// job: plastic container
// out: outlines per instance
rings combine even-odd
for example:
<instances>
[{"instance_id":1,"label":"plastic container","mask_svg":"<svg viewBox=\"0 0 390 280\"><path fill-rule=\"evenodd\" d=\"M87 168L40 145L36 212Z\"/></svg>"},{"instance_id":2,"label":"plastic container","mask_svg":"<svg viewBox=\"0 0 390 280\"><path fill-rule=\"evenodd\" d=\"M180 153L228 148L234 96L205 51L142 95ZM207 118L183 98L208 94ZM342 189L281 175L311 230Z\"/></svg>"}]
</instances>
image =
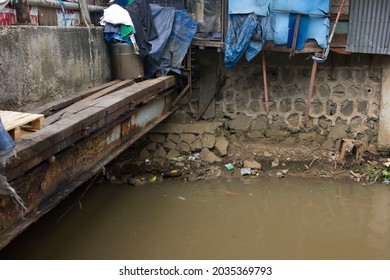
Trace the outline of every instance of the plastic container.
<instances>
[{"instance_id":1,"label":"plastic container","mask_svg":"<svg viewBox=\"0 0 390 280\"><path fill-rule=\"evenodd\" d=\"M144 77L144 71L143 62L140 56L134 53L134 49L132 45L125 43L117 43L111 45L112 70L113 72L114 78L123 80L126 79L135 79Z\"/></svg>"}]
</instances>

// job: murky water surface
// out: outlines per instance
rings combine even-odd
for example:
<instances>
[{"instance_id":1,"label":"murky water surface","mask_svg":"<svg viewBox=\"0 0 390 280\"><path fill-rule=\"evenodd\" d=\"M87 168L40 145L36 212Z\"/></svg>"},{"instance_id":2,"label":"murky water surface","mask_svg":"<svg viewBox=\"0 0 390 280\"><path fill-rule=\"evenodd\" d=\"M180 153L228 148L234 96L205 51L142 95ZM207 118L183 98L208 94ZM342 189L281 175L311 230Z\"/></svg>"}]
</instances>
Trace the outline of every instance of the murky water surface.
<instances>
[{"instance_id":1,"label":"murky water surface","mask_svg":"<svg viewBox=\"0 0 390 280\"><path fill-rule=\"evenodd\" d=\"M95 184L81 200L82 210L78 203L79 193L62 204L24 233L0 253L1 258L34 259L390 259L390 187L383 185L362 186L362 184L293 178L278 179L266 178L253 180L231 180L192 182L168 181L147 184L137 188L124 185Z\"/></svg>"}]
</instances>

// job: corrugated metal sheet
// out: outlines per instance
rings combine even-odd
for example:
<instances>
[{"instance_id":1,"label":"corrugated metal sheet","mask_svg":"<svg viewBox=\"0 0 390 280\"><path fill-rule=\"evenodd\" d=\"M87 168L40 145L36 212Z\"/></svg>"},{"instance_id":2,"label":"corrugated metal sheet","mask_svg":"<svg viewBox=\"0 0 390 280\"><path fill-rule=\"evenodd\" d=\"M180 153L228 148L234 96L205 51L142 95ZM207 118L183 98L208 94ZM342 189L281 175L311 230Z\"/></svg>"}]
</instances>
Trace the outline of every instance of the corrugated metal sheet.
<instances>
[{"instance_id":1,"label":"corrugated metal sheet","mask_svg":"<svg viewBox=\"0 0 390 280\"><path fill-rule=\"evenodd\" d=\"M376 54L385 54L390 55L390 0L353 0L351 3L350 18L347 43L347 50L353 52Z\"/></svg>"}]
</instances>

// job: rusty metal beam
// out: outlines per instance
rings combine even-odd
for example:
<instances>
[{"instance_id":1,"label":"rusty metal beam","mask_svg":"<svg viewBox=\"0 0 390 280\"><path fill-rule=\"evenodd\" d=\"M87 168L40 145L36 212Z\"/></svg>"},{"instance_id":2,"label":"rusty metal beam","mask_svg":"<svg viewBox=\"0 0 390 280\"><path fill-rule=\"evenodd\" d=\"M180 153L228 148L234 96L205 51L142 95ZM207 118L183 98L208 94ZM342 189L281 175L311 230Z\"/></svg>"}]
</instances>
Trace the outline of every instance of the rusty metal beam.
<instances>
[{"instance_id":1,"label":"rusty metal beam","mask_svg":"<svg viewBox=\"0 0 390 280\"><path fill-rule=\"evenodd\" d=\"M34 157L27 160L27 166L18 154L20 161L18 166L26 168L31 165L32 167L22 173L8 166L1 171L15 177L8 181L20 195L24 201L28 211L22 220L20 213L13 201L9 199L0 205L0 249L7 244L22 231L57 204L76 188L92 177L104 166L125 150L147 132L173 112L171 104L178 94L170 82L160 79L162 83L169 87L164 91L162 84L158 87L160 91L158 95L145 94L148 98L142 103L137 103L138 106L129 108L128 88L117 92L114 97L105 96L90 109L84 112L75 114L79 118L73 122L78 124L82 115L87 119L86 112L90 113L94 116L105 117L95 123L89 134L75 139L82 133L73 127L82 128L82 125L75 126L68 124L69 128L62 131L60 138L67 132L74 132L73 134L52 146L58 148L58 145L63 145L62 149L56 153L42 151ZM56 132L51 127L60 127L74 118L67 118L60 122L47 127L47 133L40 136ZM98 104L107 104L103 113L97 112ZM106 110L111 107L116 109L113 114L105 115ZM121 100L127 100L127 110L123 112L124 105ZM152 84L152 92L158 91ZM34 147L30 152L34 151Z\"/></svg>"},{"instance_id":2,"label":"rusty metal beam","mask_svg":"<svg viewBox=\"0 0 390 280\"><path fill-rule=\"evenodd\" d=\"M16 149L17 157L11 158L10 163L5 167L0 169L0 173L7 177L10 181L20 176L30 169L81 139L89 135L100 128L105 126L122 115L136 108L145 99L151 96L155 96L176 85L176 79L173 75L169 77L162 77L155 79L142 82L116 92L91 101L88 105L82 104L72 107L68 112L67 116L52 124L34 133L28 138L23 139L17 143Z\"/></svg>"}]
</instances>

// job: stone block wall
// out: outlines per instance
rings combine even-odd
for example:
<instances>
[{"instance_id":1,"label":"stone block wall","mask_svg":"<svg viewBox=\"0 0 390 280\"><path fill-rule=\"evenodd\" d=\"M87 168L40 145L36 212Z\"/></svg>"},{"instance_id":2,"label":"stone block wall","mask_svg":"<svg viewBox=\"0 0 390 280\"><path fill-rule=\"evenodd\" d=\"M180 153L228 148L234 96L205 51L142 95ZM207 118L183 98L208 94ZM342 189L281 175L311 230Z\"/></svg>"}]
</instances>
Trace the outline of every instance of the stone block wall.
<instances>
[{"instance_id":1,"label":"stone block wall","mask_svg":"<svg viewBox=\"0 0 390 280\"><path fill-rule=\"evenodd\" d=\"M311 60L305 60L308 55L297 55L290 61L287 55L272 53L267 53L267 73L269 104L269 112L267 116L262 72L260 58L250 63L242 62L230 71L225 71L225 82L220 91L221 95L221 101L219 105L220 114L229 119L228 126L230 130L244 132L250 138L269 138L279 142L289 138L289 142L314 142L332 148L337 140L343 138L361 139L375 145L377 137L380 98L381 94L381 77L382 69L378 67L372 67L371 57L364 55L355 55L349 56L333 55L333 66L331 61L324 64L319 64L316 77L314 91L311 99L310 122L304 127L302 123L306 111L311 69Z\"/></svg>"},{"instance_id":2,"label":"stone block wall","mask_svg":"<svg viewBox=\"0 0 390 280\"><path fill-rule=\"evenodd\" d=\"M176 157L202 151L202 157L211 163L227 156L236 154L238 146L244 152L248 144L281 144L292 149L300 147L320 147L331 150L336 150L342 138L358 139L367 143L370 151L376 151L381 93L382 68L380 57L354 54L349 56L333 54L329 56L327 62L318 65L308 124L303 125L312 67L312 61L308 54L290 57L286 53L266 52L269 102L269 114L266 113L261 56L257 56L252 62L241 60L230 72L224 68L222 55L213 50L198 50L195 57L195 69L197 69L192 93L187 95L180 103L180 108L162 124L158 125L145 139L145 143L154 143L146 146L141 154L141 159L159 157ZM206 114L198 121L198 112L202 110L201 95L212 96L208 90L214 86L203 86L199 83L205 80L210 83L210 79L201 79L202 68L209 68L212 64L218 65L217 73L215 103L210 103L215 114ZM209 142L209 135L214 135ZM212 130L207 132L207 126ZM194 129L199 126L203 129Z\"/></svg>"}]
</instances>

